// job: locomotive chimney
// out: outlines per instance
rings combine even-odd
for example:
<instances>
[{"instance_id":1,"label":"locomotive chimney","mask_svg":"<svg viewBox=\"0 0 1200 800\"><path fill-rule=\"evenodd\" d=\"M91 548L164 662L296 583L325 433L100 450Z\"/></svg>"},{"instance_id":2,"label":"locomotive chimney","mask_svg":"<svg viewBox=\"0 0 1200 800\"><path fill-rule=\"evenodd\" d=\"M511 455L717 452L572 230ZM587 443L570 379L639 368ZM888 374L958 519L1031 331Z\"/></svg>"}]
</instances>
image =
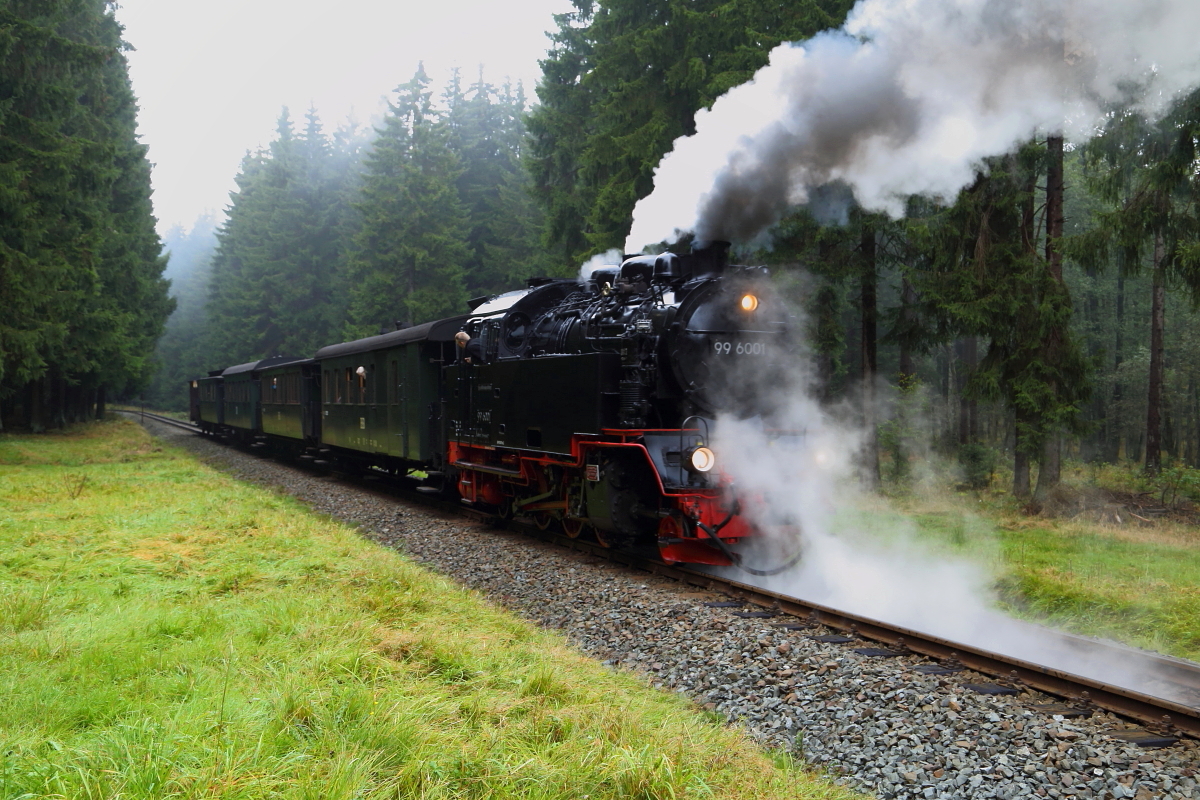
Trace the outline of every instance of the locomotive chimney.
<instances>
[{"instance_id":1,"label":"locomotive chimney","mask_svg":"<svg viewBox=\"0 0 1200 800\"><path fill-rule=\"evenodd\" d=\"M731 247L731 243L726 241L713 241L694 244L692 250L694 265L693 271L695 276L716 275L722 273L729 264L729 254Z\"/></svg>"}]
</instances>

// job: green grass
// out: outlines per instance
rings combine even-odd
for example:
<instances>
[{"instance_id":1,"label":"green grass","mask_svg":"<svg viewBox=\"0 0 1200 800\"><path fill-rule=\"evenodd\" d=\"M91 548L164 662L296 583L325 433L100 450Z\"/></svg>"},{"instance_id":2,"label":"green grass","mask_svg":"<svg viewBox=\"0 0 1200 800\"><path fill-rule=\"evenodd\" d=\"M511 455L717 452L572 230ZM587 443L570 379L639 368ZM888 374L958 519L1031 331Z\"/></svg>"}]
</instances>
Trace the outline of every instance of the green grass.
<instances>
[{"instance_id":1,"label":"green grass","mask_svg":"<svg viewBox=\"0 0 1200 800\"><path fill-rule=\"evenodd\" d=\"M485 601L279 496L234 481L171 449L161 447L130 422L105 422L50 436L0 436L0 798L498 798L851 797L850 793L752 745L738 730L720 726L679 697L654 691L634 675L614 673L567 648L562 639L514 618Z\"/></svg>"},{"instance_id":2,"label":"green grass","mask_svg":"<svg viewBox=\"0 0 1200 800\"><path fill-rule=\"evenodd\" d=\"M1087 635L1101 636L1193 660L1200 660L1200 530L1186 524L1165 521L1136 526L1126 513L1124 525L1028 516L1006 494L945 491L906 496L897 502L902 514L913 522L923 539L986 564L997 577L997 588L1006 608L1015 615Z\"/></svg>"},{"instance_id":3,"label":"green grass","mask_svg":"<svg viewBox=\"0 0 1200 800\"><path fill-rule=\"evenodd\" d=\"M1014 527L1001 533L1008 573L1001 584L1005 597L1027 614L1055 621L1079 632L1118 637L1129 643L1200 661L1200 548L1152 541L1130 541L1075 525Z\"/></svg>"}]
</instances>

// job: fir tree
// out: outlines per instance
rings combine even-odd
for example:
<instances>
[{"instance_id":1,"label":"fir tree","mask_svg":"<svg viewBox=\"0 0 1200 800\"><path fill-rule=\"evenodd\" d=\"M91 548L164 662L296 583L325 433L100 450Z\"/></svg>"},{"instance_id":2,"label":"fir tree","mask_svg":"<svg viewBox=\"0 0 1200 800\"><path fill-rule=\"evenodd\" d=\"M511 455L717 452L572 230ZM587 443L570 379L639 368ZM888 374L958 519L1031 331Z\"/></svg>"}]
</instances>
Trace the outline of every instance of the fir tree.
<instances>
[{"instance_id":1,"label":"fir tree","mask_svg":"<svg viewBox=\"0 0 1200 800\"><path fill-rule=\"evenodd\" d=\"M351 199L357 179L357 140L352 133L331 141L324 133L316 112L309 110L303 131L297 134L285 108L277 127L277 135L267 151L247 155L243 162L227 220L218 237L219 244L213 264L209 338L215 363L233 363L277 355L307 355L337 338L344 320L345 297L339 267L345 259L350 237Z\"/></svg>"},{"instance_id":2,"label":"fir tree","mask_svg":"<svg viewBox=\"0 0 1200 800\"><path fill-rule=\"evenodd\" d=\"M137 141L135 100L129 82L120 28L105 1L51 2L12 2L0 11L0 59L4 59L0 93L0 295L6 314L0 325L0 398L11 411L19 404L26 421L35 429L76 418L96 404L103 411L105 389L126 393L138 390L149 375L150 352L171 307L161 275L164 264L152 214L146 148Z\"/></svg>"},{"instance_id":3,"label":"fir tree","mask_svg":"<svg viewBox=\"0 0 1200 800\"><path fill-rule=\"evenodd\" d=\"M1107 129L1084 150L1094 170L1090 185L1114 209L1099 214L1100 225L1069 243L1068 251L1091 266L1105 263L1111 250L1119 251L1121 267L1127 275L1139 273L1148 258L1152 278L1150 321L1150 362L1147 382L1145 472L1156 475L1162 467L1162 414L1165 376L1164 335L1167 286L1172 282L1187 286L1194 303L1200 301L1200 265L1187 256L1200 234L1200 188L1197 184L1197 139L1200 135L1200 92L1194 92L1179 103L1173 112L1155 124L1130 111L1111 116Z\"/></svg>"},{"instance_id":4,"label":"fir tree","mask_svg":"<svg viewBox=\"0 0 1200 800\"><path fill-rule=\"evenodd\" d=\"M481 67L478 80L464 93L456 74L445 94L450 145L458 157L462 170L456 182L458 193L470 220L466 241L470 253L464 267L464 277L469 294L474 296L505 291L536 272L545 271L548 266L538 247L541 215L530 194L530 180L521 160L526 134L523 119L526 111L524 93L519 85L515 90L507 83L499 89L485 81Z\"/></svg>"},{"instance_id":5,"label":"fir tree","mask_svg":"<svg viewBox=\"0 0 1200 800\"><path fill-rule=\"evenodd\" d=\"M361 220L355 239L355 254L348 266L350 305L346 336L372 335L397 323L410 324L464 312L466 295L463 270L471 252L465 243L469 222L455 183L461 173L460 161L450 147L450 132L444 113L433 107L428 77L421 66L410 82L397 87L396 97L367 157L357 205Z\"/></svg>"}]
</instances>

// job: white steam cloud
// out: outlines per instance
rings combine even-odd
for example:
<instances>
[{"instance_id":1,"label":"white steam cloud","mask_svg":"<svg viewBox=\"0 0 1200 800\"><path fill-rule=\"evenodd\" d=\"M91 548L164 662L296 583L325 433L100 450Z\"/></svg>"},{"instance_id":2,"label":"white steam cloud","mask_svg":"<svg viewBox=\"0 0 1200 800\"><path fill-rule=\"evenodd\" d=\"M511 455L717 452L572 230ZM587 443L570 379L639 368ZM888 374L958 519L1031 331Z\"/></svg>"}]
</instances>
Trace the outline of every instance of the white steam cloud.
<instances>
[{"instance_id":1,"label":"white steam cloud","mask_svg":"<svg viewBox=\"0 0 1200 800\"><path fill-rule=\"evenodd\" d=\"M900 215L906 195L919 194L950 199L972 182L982 159L1008 152L1038 132L1062 133L1075 141L1088 138L1113 103L1130 103L1150 116L1163 112L1182 92L1200 83L1200 50L1194 41L1200 28L1200 3L1195 0L860 0L842 30L824 33L800 45L781 44L751 82L737 87L697 114L697 134L679 139L656 170L654 191L636 205L627 253L693 230L699 240L752 241L795 206L809 201L812 189L836 182L847 184L862 207Z\"/></svg>"},{"instance_id":2,"label":"white steam cloud","mask_svg":"<svg viewBox=\"0 0 1200 800\"><path fill-rule=\"evenodd\" d=\"M580 266L579 276L580 282L585 282L589 280L594 270L607 266L617 266L621 264L624 258L623 252L614 248L602 253L593 256Z\"/></svg>"},{"instance_id":3,"label":"white steam cloud","mask_svg":"<svg viewBox=\"0 0 1200 800\"><path fill-rule=\"evenodd\" d=\"M781 446L755 422L721 418L715 430L714 449L744 501L760 496L766 503L744 502L743 508L758 517L767 538L750 540L742 550L747 566L765 568L779 565L802 548L802 558L792 569L772 577L756 577L732 568L714 569L733 578L806 601L1042 665L1190 705L1195 701L1157 673L1154 664L1133 648L1110 652L1100 661L1059 632L1010 618L997 609L992 584L995 576L984 562L998 546L983 522L964 518L964 525L976 528L968 541L986 552L973 552L972 558L947 555L945 548L919 538L912 524L851 490L855 469L851 459L861 445L857 434L833 423L809 401L799 399L784 419L792 428L807 431L798 447Z\"/></svg>"},{"instance_id":4,"label":"white steam cloud","mask_svg":"<svg viewBox=\"0 0 1200 800\"><path fill-rule=\"evenodd\" d=\"M888 509L881 499L858 492L856 459L862 450L863 432L837 420L804 390L811 383L802 364L789 373L761 374L751 361L734 378L780 400L770 422L722 415L714 428L713 445L721 471L731 479L742 510L752 517L764 536L746 540L740 547L747 568L769 569L792 562L798 552L801 559L781 574L761 578L735 568L713 568L717 572L788 596L969 645L1188 704L1195 703L1164 681L1140 652L1128 649L1098 661L1058 632L1010 618L999 610L993 587L999 544L988 524L965 513L961 521L972 552L953 556L939 540L922 537L911 521ZM795 432L780 438L778 431Z\"/></svg>"}]
</instances>

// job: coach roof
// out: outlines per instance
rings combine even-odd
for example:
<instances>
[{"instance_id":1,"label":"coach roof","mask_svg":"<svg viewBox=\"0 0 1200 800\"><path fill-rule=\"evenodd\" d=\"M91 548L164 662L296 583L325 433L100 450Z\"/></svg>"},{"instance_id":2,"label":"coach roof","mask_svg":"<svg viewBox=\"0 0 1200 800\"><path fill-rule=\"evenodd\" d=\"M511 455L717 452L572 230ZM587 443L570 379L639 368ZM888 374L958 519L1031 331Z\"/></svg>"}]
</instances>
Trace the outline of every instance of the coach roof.
<instances>
[{"instance_id":1,"label":"coach roof","mask_svg":"<svg viewBox=\"0 0 1200 800\"><path fill-rule=\"evenodd\" d=\"M380 335L349 342L332 345L320 349L314 357L318 360L374 351L421 341L440 342L450 342L470 316L464 315L426 323Z\"/></svg>"},{"instance_id":2,"label":"coach roof","mask_svg":"<svg viewBox=\"0 0 1200 800\"><path fill-rule=\"evenodd\" d=\"M226 377L251 372L255 372L263 369L285 365L290 363L307 361L310 359L299 358L288 356L276 356L266 359L256 361L230 367L224 370L221 375Z\"/></svg>"}]
</instances>

